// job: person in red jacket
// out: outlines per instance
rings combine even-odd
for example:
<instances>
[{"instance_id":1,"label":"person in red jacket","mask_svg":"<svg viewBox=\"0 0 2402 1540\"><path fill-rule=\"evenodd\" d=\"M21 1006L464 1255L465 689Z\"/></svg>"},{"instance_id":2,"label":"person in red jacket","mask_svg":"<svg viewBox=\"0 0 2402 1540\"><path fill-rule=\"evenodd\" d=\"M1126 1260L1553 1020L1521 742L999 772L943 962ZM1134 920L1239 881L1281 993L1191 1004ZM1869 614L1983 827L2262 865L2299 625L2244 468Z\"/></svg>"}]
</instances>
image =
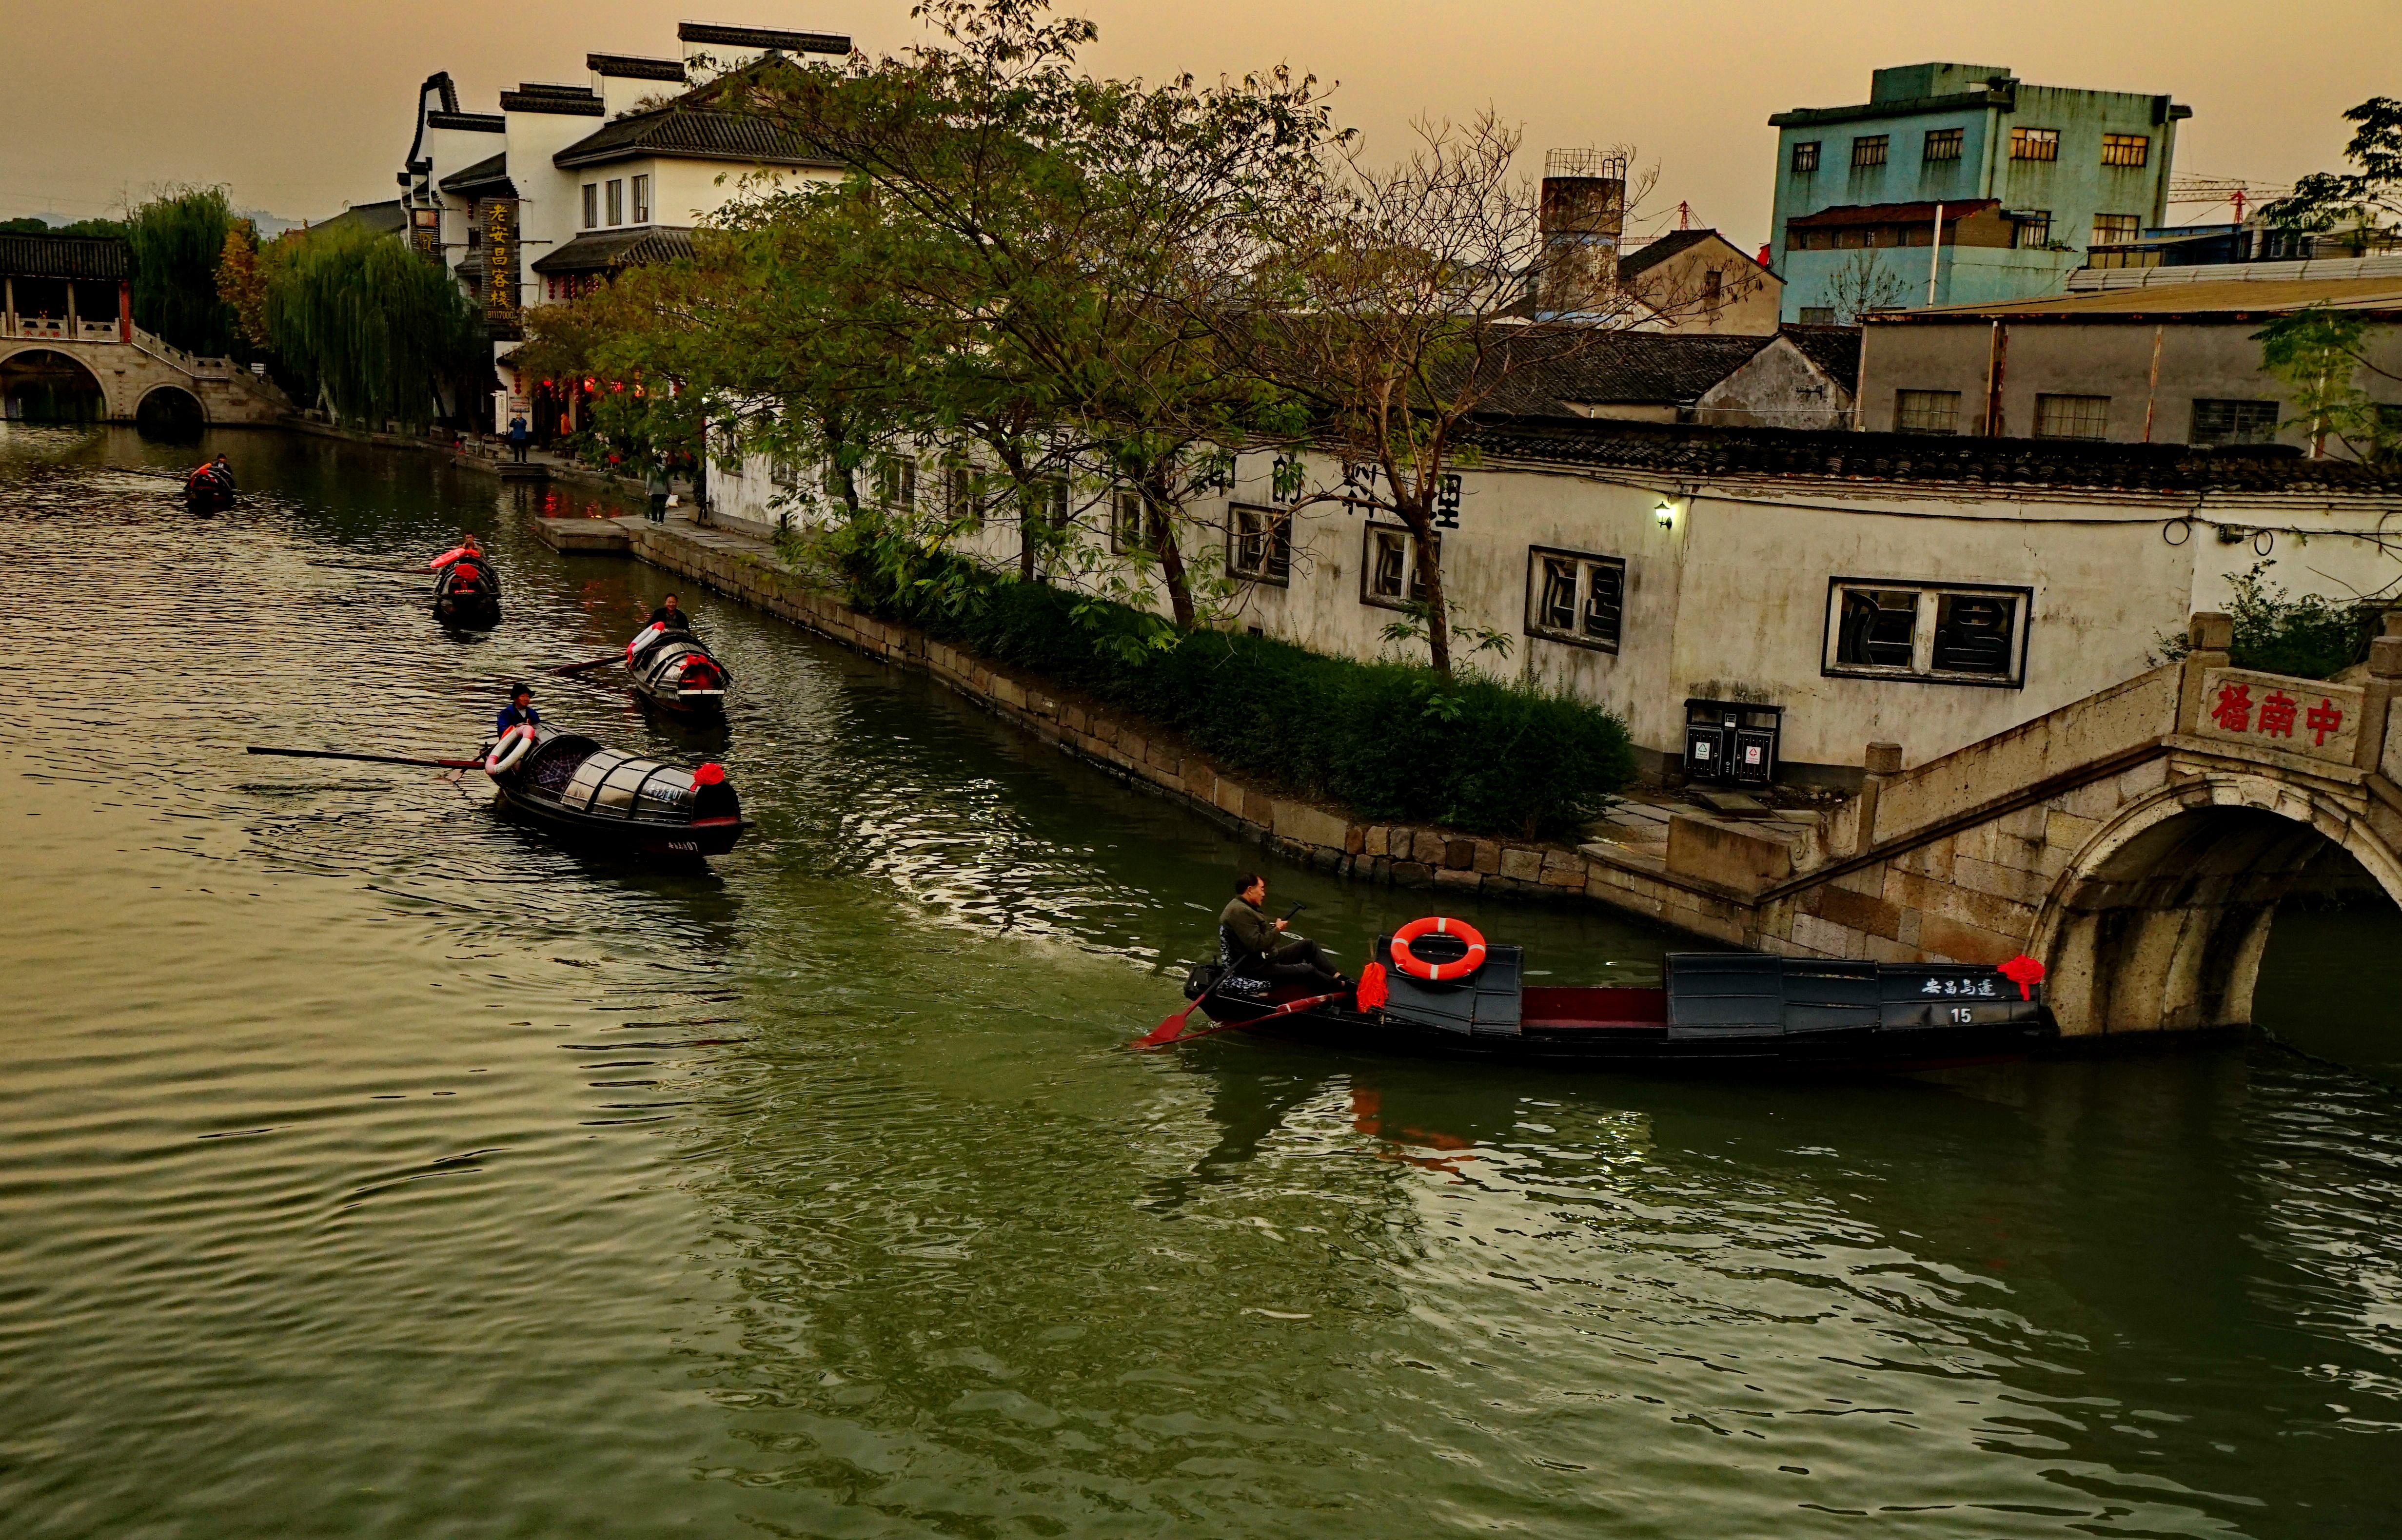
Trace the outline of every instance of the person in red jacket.
<instances>
[{"instance_id":1,"label":"person in red jacket","mask_svg":"<svg viewBox=\"0 0 2402 1540\"><path fill-rule=\"evenodd\" d=\"M428 564L429 571L440 571L465 558L472 558L480 565L484 558L479 543L472 533L463 533L460 545L432 559Z\"/></svg>"}]
</instances>

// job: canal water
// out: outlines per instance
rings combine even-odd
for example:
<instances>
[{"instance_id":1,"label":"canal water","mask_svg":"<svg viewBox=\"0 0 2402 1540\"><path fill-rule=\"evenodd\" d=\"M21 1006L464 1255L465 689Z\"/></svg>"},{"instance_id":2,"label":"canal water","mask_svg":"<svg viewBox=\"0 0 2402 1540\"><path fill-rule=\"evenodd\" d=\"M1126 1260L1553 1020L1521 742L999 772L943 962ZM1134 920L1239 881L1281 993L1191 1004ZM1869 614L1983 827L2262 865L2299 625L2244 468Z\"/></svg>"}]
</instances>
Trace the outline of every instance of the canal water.
<instances>
[{"instance_id":1,"label":"canal water","mask_svg":"<svg viewBox=\"0 0 2402 1540\"><path fill-rule=\"evenodd\" d=\"M2354 1535L2389 1529L2402 1496L2402 1094L2392 916L2312 914L2282 923L2264 987L2270 1017L2317 1058L2266 1043L1807 1089L1666 1081L1352 1057L1227 1036L1165 1056L1121 1049L1168 1011L1250 846L1037 746L940 693L707 596L684 595L737 677L731 725L713 736L650 722L606 681L540 674L616 648L670 580L624 560L557 557L531 540L517 494L428 457L262 433L222 439L249 494L232 514L196 522L154 471L192 458L121 433L11 429L0 440L0 522L17 598L14 684L0 700L0 965L8 993L0 1169L0 1533L24 1537L417 1536ZM535 678L549 720L681 760L724 758L759 829L706 875L576 857L495 818L476 776L244 756L250 742L454 755L473 744L514 677ZM1655 979L1667 938L1603 914L1475 908L1562 983ZM480 640L435 630L415 564L468 528L495 547L508 584L505 626ZM1424 901L1274 867L1272 896L1346 957Z\"/></svg>"}]
</instances>

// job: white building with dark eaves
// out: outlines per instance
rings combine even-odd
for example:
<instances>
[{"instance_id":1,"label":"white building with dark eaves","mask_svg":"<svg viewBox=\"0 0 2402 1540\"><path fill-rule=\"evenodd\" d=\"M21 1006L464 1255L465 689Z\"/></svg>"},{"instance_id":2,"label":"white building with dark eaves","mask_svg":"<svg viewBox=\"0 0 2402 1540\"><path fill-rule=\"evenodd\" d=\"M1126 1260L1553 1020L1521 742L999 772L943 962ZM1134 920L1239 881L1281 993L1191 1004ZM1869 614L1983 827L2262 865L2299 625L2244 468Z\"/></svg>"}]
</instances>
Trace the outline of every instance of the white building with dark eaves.
<instances>
[{"instance_id":1,"label":"white building with dark eaves","mask_svg":"<svg viewBox=\"0 0 2402 1540\"><path fill-rule=\"evenodd\" d=\"M449 74L431 76L420 89L415 135L400 178L407 236L420 252L449 266L485 315L501 384L493 404L495 430L521 413L545 439L579 420L583 382L520 380L509 365L526 309L572 298L627 267L678 257L692 251L692 231L751 186L798 179L832 179L840 171L754 117L723 110L714 104L713 82L770 54L845 56L851 45L843 35L687 21L678 27L678 58L588 53L586 83L527 82L501 93L499 113L464 112Z\"/></svg>"}]
</instances>

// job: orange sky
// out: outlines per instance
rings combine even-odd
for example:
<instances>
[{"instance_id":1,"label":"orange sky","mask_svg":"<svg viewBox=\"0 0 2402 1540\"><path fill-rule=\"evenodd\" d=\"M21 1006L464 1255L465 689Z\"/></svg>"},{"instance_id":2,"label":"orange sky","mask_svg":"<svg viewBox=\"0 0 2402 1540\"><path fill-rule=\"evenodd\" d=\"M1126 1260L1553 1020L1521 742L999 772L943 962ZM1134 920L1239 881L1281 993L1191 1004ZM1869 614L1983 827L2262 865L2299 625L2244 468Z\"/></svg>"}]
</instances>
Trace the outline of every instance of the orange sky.
<instances>
[{"instance_id":1,"label":"orange sky","mask_svg":"<svg viewBox=\"0 0 2402 1540\"><path fill-rule=\"evenodd\" d=\"M2178 171L2276 181L2335 164L2346 135L2340 111L2371 95L2402 93L2402 4L2395 0L1845 0L1845 4L1704 6L1567 0L1083 0L1103 34L1087 64L1115 74L1215 76L1283 61L1338 82L1342 115L1386 143L1415 114L1463 116L1488 104L1525 126L1529 148L1628 142L1662 168L1659 200L1671 212L1678 199L1747 245L1765 239L1774 110L1863 101L1873 66L1938 59L2002 65L2036 83L2171 93L2196 110L2180 141ZM472 106L491 111L497 89L520 79L581 80L587 49L672 54L678 18L844 31L873 50L914 37L907 0L14 0L7 7L8 74L0 110L0 213L101 214L166 181L228 182L238 205L311 218L392 195L415 84L434 69L450 70Z\"/></svg>"}]
</instances>

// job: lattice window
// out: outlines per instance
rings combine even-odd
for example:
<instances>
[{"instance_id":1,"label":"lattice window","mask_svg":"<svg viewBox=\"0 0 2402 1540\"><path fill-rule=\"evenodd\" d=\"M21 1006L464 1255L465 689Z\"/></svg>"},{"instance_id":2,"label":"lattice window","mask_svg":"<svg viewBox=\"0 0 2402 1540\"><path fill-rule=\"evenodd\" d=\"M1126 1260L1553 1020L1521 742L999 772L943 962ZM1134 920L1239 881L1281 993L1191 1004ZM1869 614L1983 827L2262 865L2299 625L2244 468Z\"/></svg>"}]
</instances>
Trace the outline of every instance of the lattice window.
<instances>
[{"instance_id":1,"label":"lattice window","mask_svg":"<svg viewBox=\"0 0 2402 1540\"><path fill-rule=\"evenodd\" d=\"M2273 400L2196 399L2193 403L2189 442L2196 445L2262 444L2274 442L2281 416L2280 403Z\"/></svg>"},{"instance_id":2,"label":"lattice window","mask_svg":"<svg viewBox=\"0 0 2402 1540\"><path fill-rule=\"evenodd\" d=\"M2101 165L2116 167L2139 168L2147 165L2150 142L2148 135L2112 133L2104 133L2102 142Z\"/></svg>"},{"instance_id":3,"label":"lattice window","mask_svg":"<svg viewBox=\"0 0 2402 1540\"><path fill-rule=\"evenodd\" d=\"M2011 131L2011 157L2012 160L2051 162L2058 158L2061 133L2057 130L2014 126Z\"/></svg>"},{"instance_id":4,"label":"lattice window","mask_svg":"<svg viewBox=\"0 0 2402 1540\"><path fill-rule=\"evenodd\" d=\"M2092 244L2098 246L2132 243L2141 239L2141 217L2133 214L2096 214L2093 219Z\"/></svg>"},{"instance_id":5,"label":"lattice window","mask_svg":"<svg viewBox=\"0 0 2402 1540\"><path fill-rule=\"evenodd\" d=\"M1897 392L1895 430L1901 433L1949 435L1957 433L1961 392L1955 391L1901 390Z\"/></svg>"},{"instance_id":6,"label":"lattice window","mask_svg":"<svg viewBox=\"0 0 2402 1540\"><path fill-rule=\"evenodd\" d=\"M1857 136L1852 142L1851 164L1855 170L1884 166L1887 162L1890 137L1886 135Z\"/></svg>"},{"instance_id":7,"label":"lattice window","mask_svg":"<svg viewBox=\"0 0 2402 1540\"><path fill-rule=\"evenodd\" d=\"M2111 398L2104 395L2037 394L2035 436L2041 438L2099 440L2105 439Z\"/></svg>"},{"instance_id":8,"label":"lattice window","mask_svg":"<svg viewBox=\"0 0 2402 1540\"><path fill-rule=\"evenodd\" d=\"M1953 128L1928 131L1925 139L1923 158L1926 163L1956 161L1962 158L1965 132L1963 129Z\"/></svg>"},{"instance_id":9,"label":"lattice window","mask_svg":"<svg viewBox=\"0 0 2402 1540\"><path fill-rule=\"evenodd\" d=\"M1820 144L1815 141L1798 143L1792 146L1791 158L1791 169L1794 172L1805 174L1814 172L1819 168Z\"/></svg>"}]
</instances>

